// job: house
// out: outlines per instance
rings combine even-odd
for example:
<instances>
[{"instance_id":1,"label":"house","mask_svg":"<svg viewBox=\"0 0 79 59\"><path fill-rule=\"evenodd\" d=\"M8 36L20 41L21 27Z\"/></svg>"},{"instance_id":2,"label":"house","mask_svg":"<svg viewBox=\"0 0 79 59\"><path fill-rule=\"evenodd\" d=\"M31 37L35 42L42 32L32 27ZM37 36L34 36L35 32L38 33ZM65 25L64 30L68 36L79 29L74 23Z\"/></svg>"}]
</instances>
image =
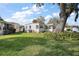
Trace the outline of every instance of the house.
<instances>
[{"instance_id":1,"label":"house","mask_svg":"<svg viewBox=\"0 0 79 59\"><path fill-rule=\"evenodd\" d=\"M61 25L63 24L55 24L51 23L46 25L48 25L48 32L60 32L61 30Z\"/></svg>"},{"instance_id":2,"label":"house","mask_svg":"<svg viewBox=\"0 0 79 59\"><path fill-rule=\"evenodd\" d=\"M12 33L13 27L12 29L12 25L7 23L8 22L1 21L0 24L0 35Z\"/></svg>"},{"instance_id":3,"label":"house","mask_svg":"<svg viewBox=\"0 0 79 59\"><path fill-rule=\"evenodd\" d=\"M60 24L61 26L60 22L61 22L59 18L50 18L47 24L48 28L48 32L53 32L57 31L55 32L60 31L60 27L61 29Z\"/></svg>"},{"instance_id":4,"label":"house","mask_svg":"<svg viewBox=\"0 0 79 59\"><path fill-rule=\"evenodd\" d=\"M72 27L68 25L66 25L64 29L64 31L72 32L70 31L72 31Z\"/></svg>"},{"instance_id":5,"label":"house","mask_svg":"<svg viewBox=\"0 0 79 59\"><path fill-rule=\"evenodd\" d=\"M4 22L0 22L0 35L4 34Z\"/></svg>"},{"instance_id":6,"label":"house","mask_svg":"<svg viewBox=\"0 0 79 59\"><path fill-rule=\"evenodd\" d=\"M33 20L32 23L26 24L25 27L25 31L28 32L44 32L45 30L45 24L41 22L36 21L38 20Z\"/></svg>"},{"instance_id":7,"label":"house","mask_svg":"<svg viewBox=\"0 0 79 59\"><path fill-rule=\"evenodd\" d=\"M8 22L1 21L0 24L0 35L7 34L11 34L16 32L20 32L20 25L18 23Z\"/></svg>"},{"instance_id":8,"label":"house","mask_svg":"<svg viewBox=\"0 0 79 59\"><path fill-rule=\"evenodd\" d=\"M0 16L0 35L5 34L9 34L17 32L20 32L20 25L18 23L8 22L4 21Z\"/></svg>"},{"instance_id":9,"label":"house","mask_svg":"<svg viewBox=\"0 0 79 59\"><path fill-rule=\"evenodd\" d=\"M50 32L53 32L54 30L54 25L52 24L47 24L48 28L49 33Z\"/></svg>"},{"instance_id":10,"label":"house","mask_svg":"<svg viewBox=\"0 0 79 59\"><path fill-rule=\"evenodd\" d=\"M66 28L63 30L70 32L79 32L79 26L74 26L76 25L68 26L70 25L64 27Z\"/></svg>"},{"instance_id":11,"label":"house","mask_svg":"<svg viewBox=\"0 0 79 59\"><path fill-rule=\"evenodd\" d=\"M25 29L23 25L21 26L20 27L20 32L25 32Z\"/></svg>"},{"instance_id":12,"label":"house","mask_svg":"<svg viewBox=\"0 0 79 59\"><path fill-rule=\"evenodd\" d=\"M77 26L72 26L72 31L75 32L79 32L79 27Z\"/></svg>"},{"instance_id":13,"label":"house","mask_svg":"<svg viewBox=\"0 0 79 59\"><path fill-rule=\"evenodd\" d=\"M15 32L20 32L20 24L12 22L8 22L8 24L12 26L15 30Z\"/></svg>"},{"instance_id":14,"label":"house","mask_svg":"<svg viewBox=\"0 0 79 59\"><path fill-rule=\"evenodd\" d=\"M13 25L7 22L5 22L4 25L3 30L5 35L6 34L11 34L16 32L16 30Z\"/></svg>"}]
</instances>

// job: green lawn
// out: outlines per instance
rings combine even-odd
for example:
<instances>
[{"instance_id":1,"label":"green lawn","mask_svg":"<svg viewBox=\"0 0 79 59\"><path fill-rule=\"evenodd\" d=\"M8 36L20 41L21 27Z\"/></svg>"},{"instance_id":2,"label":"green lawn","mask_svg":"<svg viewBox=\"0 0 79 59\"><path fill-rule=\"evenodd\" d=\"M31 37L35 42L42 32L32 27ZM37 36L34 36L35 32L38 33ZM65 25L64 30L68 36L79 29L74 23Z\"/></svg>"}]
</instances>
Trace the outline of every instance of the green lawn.
<instances>
[{"instance_id":1,"label":"green lawn","mask_svg":"<svg viewBox=\"0 0 79 59\"><path fill-rule=\"evenodd\" d=\"M0 55L3 56L33 56L31 55L40 56L56 56L54 55L59 56L64 56L62 55L68 56L72 56L73 55L74 56L79 55L79 33L18 33L16 34L4 35L0 36Z\"/></svg>"}]
</instances>

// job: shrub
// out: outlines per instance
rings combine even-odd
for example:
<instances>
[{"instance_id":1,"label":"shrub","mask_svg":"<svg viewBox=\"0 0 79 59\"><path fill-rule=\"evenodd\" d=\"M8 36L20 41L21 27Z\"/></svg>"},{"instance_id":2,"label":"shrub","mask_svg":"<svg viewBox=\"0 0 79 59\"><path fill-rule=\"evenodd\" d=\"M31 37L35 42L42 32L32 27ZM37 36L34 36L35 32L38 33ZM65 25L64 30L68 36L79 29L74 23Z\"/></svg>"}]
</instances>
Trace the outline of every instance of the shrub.
<instances>
[{"instance_id":1,"label":"shrub","mask_svg":"<svg viewBox=\"0 0 79 59\"><path fill-rule=\"evenodd\" d=\"M44 38L52 40L59 40L57 41L62 40L68 40L75 39L73 40L78 39L79 39L79 33L66 32L62 33L64 32L60 33L53 33L47 32L49 33L44 33Z\"/></svg>"}]
</instances>

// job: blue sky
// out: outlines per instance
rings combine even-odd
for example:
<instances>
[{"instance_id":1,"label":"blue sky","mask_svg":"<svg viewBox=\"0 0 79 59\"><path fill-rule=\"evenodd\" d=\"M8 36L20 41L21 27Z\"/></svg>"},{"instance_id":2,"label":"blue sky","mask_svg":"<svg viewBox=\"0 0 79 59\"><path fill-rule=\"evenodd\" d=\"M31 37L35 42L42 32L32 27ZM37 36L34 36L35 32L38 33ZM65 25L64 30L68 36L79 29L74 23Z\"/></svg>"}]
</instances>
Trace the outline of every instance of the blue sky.
<instances>
[{"instance_id":1,"label":"blue sky","mask_svg":"<svg viewBox=\"0 0 79 59\"><path fill-rule=\"evenodd\" d=\"M44 6L40 7L41 8L36 7L36 5L32 3L0 3L0 15L5 21L10 22L15 22L20 24L24 24L31 23L33 19L39 17L40 16L44 16L46 20L46 22L47 22L49 18L54 17L59 17L60 8L59 7L56 3L55 5L49 4L45 4ZM75 22L74 23L74 18L75 14L73 13L72 13L70 18L69 16L67 23L71 25L72 24L74 24L79 25L79 21ZM78 17L78 19L79 19L79 18Z\"/></svg>"}]
</instances>

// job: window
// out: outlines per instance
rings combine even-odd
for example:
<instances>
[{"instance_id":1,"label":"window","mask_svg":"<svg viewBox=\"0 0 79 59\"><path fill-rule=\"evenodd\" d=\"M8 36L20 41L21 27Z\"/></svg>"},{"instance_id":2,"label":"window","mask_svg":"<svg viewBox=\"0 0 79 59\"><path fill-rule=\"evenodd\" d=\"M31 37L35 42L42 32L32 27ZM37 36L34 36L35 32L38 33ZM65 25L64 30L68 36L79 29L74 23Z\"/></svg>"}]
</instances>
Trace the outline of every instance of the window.
<instances>
[{"instance_id":1,"label":"window","mask_svg":"<svg viewBox=\"0 0 79 59\"><path fill-rule=\"evenodd\" d=\"M0 29L1 31L1 26Z\"/></svg>"},{"instance_id":2,"label":"window","mask_svg":"<svg viewBox=\"0 0 79 59\"><path fill-rule=\"evenodd\" d=\"M3 30L6 30L6 27L4 25Z\"/></svg>"},{"instance_id":3,"label":"window","mask_svg":"<svg viewBox=\"0 0 79 59\"><path fill-rule=\"evenodd\" d=\"M27 30L27 25L26 28Z\"/></svg>"},{"instance_id":4,"label":"window","mask_svg":"<svg viewBox=\"0 0 79 59\"><path fill-rule=\"evenodd\" d=\"M38 27L40 26L36 25L36 29L40 28Z\"/></svg>"},{"instance_id":5,"label":"window","mask_svg":"<svg viewBox=\"0 0 79 59\"><path fill-rule=\"evenodd\" d=\"M43 26L40 26L40 28L43 28Z\"/></svg>"},{"instance_id":6,"label":"window","mask_svg":"<svg viewBox=\"0 0 79 59\"><path fill-rule=\"evenodd\" d=\"M31 29L31 26L28 27Z\"/></svg>"},{"instance_id":7,"label":"window","mask_svg":"<svg viewBox=\"0 0 79 59\"><path fill-rule=\"evenodd\" d=\"M49 29L51 29L51 26L49 26Z\"/></svg>"},{"instance_id":8,"label":"window","mask_svg":"<svg viewBox=\"0 0 79 59\"><path fill-rule=\"evenodd\" d=\"M57 27L53 26L53 30L54 29Z\"/></svg>"}]
</instances>

